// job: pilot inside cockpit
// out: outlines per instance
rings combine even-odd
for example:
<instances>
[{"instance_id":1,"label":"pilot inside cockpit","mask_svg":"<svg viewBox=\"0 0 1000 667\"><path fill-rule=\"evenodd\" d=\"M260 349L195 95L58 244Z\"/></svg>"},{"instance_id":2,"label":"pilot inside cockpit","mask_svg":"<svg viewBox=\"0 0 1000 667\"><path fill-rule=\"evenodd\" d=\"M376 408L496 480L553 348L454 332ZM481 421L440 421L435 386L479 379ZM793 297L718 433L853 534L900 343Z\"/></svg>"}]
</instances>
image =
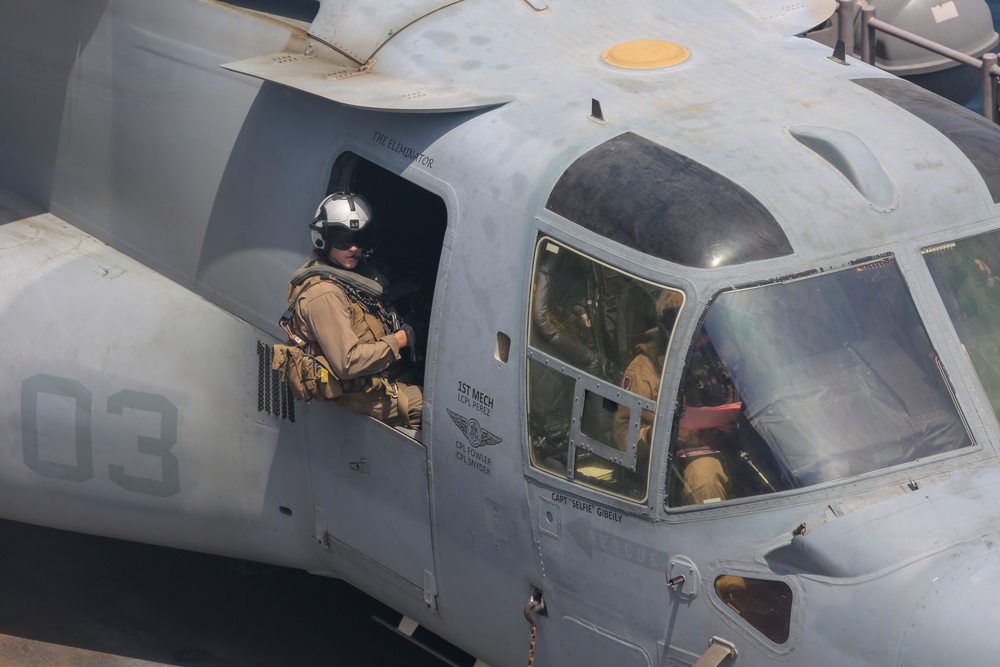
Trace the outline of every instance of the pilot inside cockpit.
<instances>
[{"instance_id":1,"label":"pilot inside cockpit","mask_svg":"<svg viewBox=\"0 0 1000 667\"><path fill-rule=\"evenodd\" d=\"M682 388L682 409L674 444L675 459L673 463L681 469L683 485L681 496L683 504L701 504L725 500L732 496L732 465L738 446L736 435L737 423L742 405L731 380L707 336L702 332L694 341Z\"/></svg>"},{"instance_id":2,"label":"pilot inside cockpit","mask_svg":"<svg viewBox=\"0 0 1000 667\"><path fill-rule=\"evenodd\" d=\"M677 460L683 484L684 504L704 503L724 500L728 497L729 479L723 467L720 447L728 445L727 431L734 430L739 407L732 384L721 365L712 365L709 353L711 346L703 345L696 341L683 396L684 415L679 422ZM622 388L655 401L658 396L667 344L683 299L680 293L668 290L660 294L656 304L657 326L634 348L634 355L621 380ZM644 410L639 431L638 454L641 466L649 459L653 414ZM627 438L630 412L626 406L620 406L615 415L614 432L615 441L623 447Z\"/></svg>"}]
</instances>

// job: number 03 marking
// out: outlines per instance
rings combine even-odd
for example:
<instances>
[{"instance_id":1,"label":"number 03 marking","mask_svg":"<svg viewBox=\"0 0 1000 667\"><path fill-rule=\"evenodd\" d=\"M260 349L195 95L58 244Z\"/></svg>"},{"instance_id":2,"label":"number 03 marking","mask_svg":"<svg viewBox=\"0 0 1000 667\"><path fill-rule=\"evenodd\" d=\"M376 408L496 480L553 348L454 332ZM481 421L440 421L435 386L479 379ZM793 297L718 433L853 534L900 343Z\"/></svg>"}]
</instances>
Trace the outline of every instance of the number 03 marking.
<instances>
[{"instance_id":1,"label":"number 03 marking","mask_svg":"<svg viewBox=\"0 0 1000 667\"><path fill-rule=\"evenodd\" d=\"M22 381L21 415L24 464L41 476L70 481L82 482L94 477L92 430L92 394L82 383L68 378L39 374ZM109 464L108 469L110 480L127 490L154 496L167 497L180 492L179 462L170 449L177 443L178 410L165 396L124 389L108 398L108 414L123 415L126 408L158 414L160 418L160 437L137 436L137 452L161 457L161 479L153 479L131 475L121 465ZM74 435L75 463L64 463L42 460L40 454L38 407L40 394L58 396L73 399L75 408Z\"/></svg>"}]
</instances>

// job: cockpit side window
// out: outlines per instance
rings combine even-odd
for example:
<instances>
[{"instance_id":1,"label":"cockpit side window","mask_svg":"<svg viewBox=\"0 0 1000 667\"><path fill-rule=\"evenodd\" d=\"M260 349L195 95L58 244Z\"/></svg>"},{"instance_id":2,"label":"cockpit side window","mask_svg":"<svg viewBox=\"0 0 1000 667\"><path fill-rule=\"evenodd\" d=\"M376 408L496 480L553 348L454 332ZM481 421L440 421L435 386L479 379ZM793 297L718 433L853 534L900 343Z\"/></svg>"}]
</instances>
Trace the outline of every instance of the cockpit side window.
<instances>
[{"instance_id":1,"label":"cockpit side window","mask_svg":"<svg viewBox=\"0 0 1000 667\"><path fill-rule=\"evenodd\" d=\"M528 341L528 419L531 465L546 472L638 502L646 499L652 433L664 359L675 321L684 300L682 292L649 283L586 256L549 237L541 237L536 248Z\"/></svg>"},{"instance_id":2,"label":"cockpit side window","mask_svg":"<svg viewBox=\"0 0 1000 667\"><path fill-rule=\"evenodd\" d=\"M1000 274L994 274L994 270L1000 270L1000 231L925 248L922 253L963 346L971 361L995 413L1000 418Z\"/></svg>"},{"instance_id":3,"label":"cockpit side window","mask_svg":"<svg viewBox=\"0 0 1000 667\"><path fill-rule=\"evenodd\" d=\"M681 416L672 440L668 503L679 506L758 495L848 478L969 446L973 443L952 396L951 390L894 259L890 258L834 272L821 274L796 281L722 293L710 307L691 350L681 386Z\"/></svg>"}]
</instances>

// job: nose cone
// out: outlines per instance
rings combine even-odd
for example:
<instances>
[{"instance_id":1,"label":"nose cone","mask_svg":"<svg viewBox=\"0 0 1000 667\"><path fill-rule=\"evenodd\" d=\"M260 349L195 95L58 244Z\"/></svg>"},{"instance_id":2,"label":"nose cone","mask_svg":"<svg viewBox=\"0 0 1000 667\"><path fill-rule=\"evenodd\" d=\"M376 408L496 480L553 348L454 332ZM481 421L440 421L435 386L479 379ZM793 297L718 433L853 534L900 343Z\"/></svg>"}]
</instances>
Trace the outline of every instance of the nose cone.
<instances>
[{"instance_id":1,"label":"nose cone","mask_svg":"<svg viewBox=\"0 0 1000 667\"><path fill-rule=\"evenodd\" d=\"M898 660L894 664L906 667L978 664L993 664L1000 655L1000 605L997 598L1000 590L1000 544L987 544L988 552L978 558L941 561L936 571L930 573L931 579L904 627Z\"/></svg>"}]
</instances>

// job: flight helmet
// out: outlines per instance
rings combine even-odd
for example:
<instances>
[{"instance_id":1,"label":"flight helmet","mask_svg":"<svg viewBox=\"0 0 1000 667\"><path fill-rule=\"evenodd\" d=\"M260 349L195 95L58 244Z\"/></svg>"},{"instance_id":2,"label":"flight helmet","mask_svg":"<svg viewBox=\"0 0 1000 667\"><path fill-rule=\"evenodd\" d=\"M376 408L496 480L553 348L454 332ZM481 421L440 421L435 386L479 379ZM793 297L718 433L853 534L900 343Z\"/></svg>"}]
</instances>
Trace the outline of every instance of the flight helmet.
<instances>
[{"instance_id":1,"label":"flight helmet","mask_svg":"<svg viewBox=\"0 0 1000 667\"><path fill-rule=\"evenodd\" d=\"M311 237L314 249L318 251L326 252L332 247L344 249L354 246L371 249L374 241L375 224L372 218L370 206L365 198L353 193L338 192L329 195L321 202L310 225Z\"/></svg>"}]
</instances>

